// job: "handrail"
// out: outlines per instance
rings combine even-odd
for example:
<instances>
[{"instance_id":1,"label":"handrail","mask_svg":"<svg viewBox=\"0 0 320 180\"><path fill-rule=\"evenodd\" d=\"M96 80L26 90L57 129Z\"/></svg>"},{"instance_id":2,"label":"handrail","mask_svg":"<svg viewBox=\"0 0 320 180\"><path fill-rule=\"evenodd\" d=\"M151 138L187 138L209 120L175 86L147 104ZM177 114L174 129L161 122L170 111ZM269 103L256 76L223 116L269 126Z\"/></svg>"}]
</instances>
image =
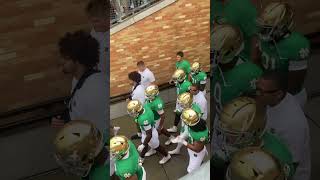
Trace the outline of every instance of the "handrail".
<instances>
[{"instance_id":1,"label":"handrail","mask_svg":"<svg viewBox=\"0 0 320 180\"><path fill-rule=\"evenodd\" d=\"M68 98L68 96L64 96L66 97L61 97L53 99L46 101L45 101L35 104L30 105L15 109L5 112L0 113L0 119L15 115L22 113L28 112L33 110L35 109L44 108L53 104L58 103L64 103L64 100Z\"/></svg>"},{"instance_id":2,"label":"handrail","mask_svg":"<svg viewBox=\"0 0 320 180\"><path fill-rule=\"evenodd\" d=\"M129 0L125 1L119 0L110 0L110 23L111 25L119 23L133 15L139 12L140 12L147 7L149 7L154 4L163 0Z\"/></svg>"},{"instance_id":3,"label":"handrail","mask_svg":"<svg viewBox=\"0 0 320 180\"><path fill-rule=\"evenodd\" d=\"M40 177L46 175L55 174L59 172L60 170L61 172L61 168L53 168L55 169L51 169L46 171L31 175L31 176L24 177L22 178L17 179L19 180L33 180L35 178Z\"/></svg>"}]
</instances>

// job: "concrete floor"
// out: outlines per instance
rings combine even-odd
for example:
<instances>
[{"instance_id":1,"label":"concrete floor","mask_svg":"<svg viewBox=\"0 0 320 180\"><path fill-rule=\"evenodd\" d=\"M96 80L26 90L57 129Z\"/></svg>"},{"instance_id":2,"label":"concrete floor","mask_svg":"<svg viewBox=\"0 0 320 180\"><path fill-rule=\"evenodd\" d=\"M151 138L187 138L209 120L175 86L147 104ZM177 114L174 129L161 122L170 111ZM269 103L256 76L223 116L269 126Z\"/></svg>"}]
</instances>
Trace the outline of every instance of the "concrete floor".
<instances>
[{"instance_id":1,"label":"concrete floor","mask_svg":"<svg viewBox=\"0 0 320 180\"><path fill-rule=\"evenodd\" d=\"M152 180L176 180L181 177L187 174L186 170L188 165L189 157L186 148L182 148L182 152L181 155L173 155L171 160L162 166L157 162L163 157L159 154L150 157L146 157L143 165L146 171L147 175L147 179ZM136 130L134 122L132 118L133 117L125 116L112 120L113 126L120 126L121 128L118 134L124 135L130 138L130 136L137 132ZM168 128L173 125L174 115L173 110L176 105L171 103L166 106L165 111L166 120L165 121L165 127ZM172 144L168 146L165 146L164 143L166 140L166 136L161 135L160 140L161 144L169 150L173 150L176 146L176 144ZM134 140L135 145L137 146L141 144L141 140ZM210 153L210 147L211 146L207 145L208 152ZM209 158L209 155L205 159L206 162Z\"/></svg>"}]
</instances>

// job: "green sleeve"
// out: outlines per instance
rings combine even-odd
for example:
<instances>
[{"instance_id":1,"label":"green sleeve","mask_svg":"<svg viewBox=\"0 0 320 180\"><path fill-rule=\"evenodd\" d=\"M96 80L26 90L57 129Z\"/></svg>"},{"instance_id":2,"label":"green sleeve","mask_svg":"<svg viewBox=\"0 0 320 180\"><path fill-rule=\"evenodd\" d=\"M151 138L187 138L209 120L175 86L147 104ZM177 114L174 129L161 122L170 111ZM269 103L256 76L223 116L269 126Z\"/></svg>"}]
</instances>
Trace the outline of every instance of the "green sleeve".
<instances>
[{"instance_id":1,"label":"green sleeve","mask_svg":"<svg viewBox=\"0 0 320 180\"><path fill-rule=\"evenodd\" d=\"M110 177L110 169L109 169L110 167L109 162L107 163L103 164L105 165L97 166L95 165L92 167L88 176L89 180L94 180L109 179ZM85 178L84 178L82 179L87 179Z\"/></svg>"}]
</instances>

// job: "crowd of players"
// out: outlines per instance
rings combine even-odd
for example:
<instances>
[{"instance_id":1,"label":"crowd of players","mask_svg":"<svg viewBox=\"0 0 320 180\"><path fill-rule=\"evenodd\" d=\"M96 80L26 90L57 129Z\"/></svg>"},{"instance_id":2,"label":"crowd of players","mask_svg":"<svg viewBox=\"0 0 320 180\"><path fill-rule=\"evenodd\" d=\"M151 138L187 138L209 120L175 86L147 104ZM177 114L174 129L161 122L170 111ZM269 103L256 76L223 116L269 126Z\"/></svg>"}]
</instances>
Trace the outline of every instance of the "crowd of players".
<instances>
[{"instance_id":1,"label":"crowd of players","mask_svg":"<svg viewBox=\"0 0 320 180\"><path fill-rule=\"evenodd\" d=\"M185 60L183 52L176 53L176 68L169 83L175 85L177 94L176 106L174 111L175 115L174 124L170 129L164 129L165 114L164 110L165 106L164 102L159 95L159 89L155 82L155 78L148 68L145 67L144 62L141 61L137 63L139 71L130 72L128 76L132 83L132 92L130 97L127 101L127 111L137 126L137 134L133 135L130 139L122 135L115 135L120 127L112 127L116 132L110 141L111 163L113 173L121 179L146 179L146 172L143 166L144 159L158 152L164 157L158 163L163 165L170 160L172 155L180 154L180 149L185 146L187 148L189 156L189 163L186 171L189 173L199 168L207 152L205 144L209 143L209 128L206 123L207 115L207 101L205 95L205 87L207 79L206 73L201 70L201 66L199 62L194 62L191 66L189 61ZM165 136L169 139L163 144L168 145L172 143L178 144L174 150L168 151L166 147L162 146L159 141L160 134ZM137 148L132 142L132 140L141 138L141 143ZM179 133L178 131L178 125L181 120L181 125ZM173 136L175 132L178 136Z\"/></svg>"},{"instance_id":2,"label":"crowd of players","mask_svg":"<svg viewBox=\"0 0 320 180\"><path fill-rule=\"evenodd\" d=\"M307 99L306 92L303 85L307 69L310 49L309 41L302 35L294 30L294 9L287 3L281 1L265 4L259 14L251 0L212 0L211 5L211 42L212 78L211 83L212 99L211 103L215 105L215 116L212 133L212 152L211 165L213 169L210 174L213 179L248 180L258 179L262 180L285 180L289 179L298 180L309 180L311 171L309 126L302 110Z\"/></svg>"}]
</instances>

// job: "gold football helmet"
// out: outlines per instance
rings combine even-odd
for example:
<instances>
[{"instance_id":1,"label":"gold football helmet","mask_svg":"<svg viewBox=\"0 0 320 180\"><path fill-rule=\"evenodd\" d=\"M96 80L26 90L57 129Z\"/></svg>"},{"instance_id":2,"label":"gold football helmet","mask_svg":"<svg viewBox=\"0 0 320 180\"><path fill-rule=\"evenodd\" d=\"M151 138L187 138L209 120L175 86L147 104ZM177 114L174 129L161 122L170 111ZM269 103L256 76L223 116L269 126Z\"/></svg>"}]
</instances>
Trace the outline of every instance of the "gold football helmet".
<instances>
[{"instance_id":1,"label":"gold football helmet","mask_svg":"<svg viewBox=\"0 0 320 180\"><path fill-rule=\"evenodd\" d=\"M96 156L101 152L104 146L103 139L101 132L89 121L79 120L72 120L63 127L57 134L54 140L55 153L55 157L58 164L67 172L79 176L83 177L87 176L89 172L95 161Z\"/></svg>"},{"instance_id":2,"label":"gold football helmet","mask_svg":"<svg viewBox=\"0 0 320 180\"><path fill-rule=\"evenodd\" d=\"M239 151L239 152L235 153L228 168L226 175L226 180L286 180L286 176L281 164L274 156L258 147L249 147L251 148L246 148Z\"/></svg>"},{"instance_id":3,"label":"gold football helmet","mask_svg":"<svg viewBox=\"0 0 320 180\"><path fill-rule=\"evenodd\" d=\"M185 74L184 70L180 69L177 69L172 76L171 80L176 83L180 83L184 81L186 78L186 72Z\"/></svg>"},{"instance_id":4,"label":"gold football helmet","mask_svg":"<svg viewBox=\"0 0 320 180\"><path fill-rule=\"evenodd\" d=\"M201 66L199 62L194 62L191 67L191 73L194 74L199 73L201 69Z\"/></svg>"},{"instance_id":5,"label":"gold football helmet","mask_svg":"<svg viewBox=\"0 0 320 180\"><path fill-rule=\"evenodd\" d=\"M262 40L269 41L280 38L289 32L293 29L294 23L293 19L294 13L292 8L288 3L280 2L274 2L269 4L264 8L264 9L260 16L257 18L257 22L260 29L259 35Z\"/></svg>"},{"instance_id":6,"label":"gold football helmet","mask_svg":"<svg viewBox=\"0 0 320 180\"><path fill-rule=\"evenodd\" d=\"M146 88L145 92L145 96L146 94L147 99L151 100L155 99L155 97L159 95L159 89L157 85L150 85Z\"/></svg>"},{"instance_id":7,"label":"gold football helmet","mask_svg":"<svg viewBox=\"0 0 320 180\"><path fill-rule=\"evenodd\" d=\"M194 126L200 121L200 117L198 115L194 110L190 108L187 108L183 110L181 115L181 119L183 120L186 125L190 126Z\"/></svg>"},{"instance_id":8,"label":"gold football helmet","mask_svg":"<svg viewBox=\"0 0 320 180\"><path fill-rule=\"evenodd\" d=\"M118 135L119 136L115 136L110 139L110 150L112 157L114 157L119 160L121 159L128 153L129 149L129 142L127 137Z\"/></svg>"},{"instance_id":9,"label":"gold football helmet","mask_svg":"<svg viewBox=\"0 0 320 180\"><path fill-rule=\"evenodd\" d=\"M133 117L137 117L142 110L143 110L143 106L140 101L136 100L132 100L128 102L127 107L127 111L129 115Z\"/></svg>"},{"instance_id":10,"label":"gold football helmet","mask_svg":"<svg viewBox=\"0 0 320 180\"><path fill-rule=\"evenodd\" d=\"M215 64L221 63L222 64L226 64L232 61L234 58L236 56L242 51L244 47L244 43L243 36L239 28L236 27L228 24L219 24L215 25L211 35L211 50L213 54L213 60Z\"/></svg>"},{"instance_id":11,"label":"gold football helmet","mask_svg":"<svg viewBox=\"0 0 320 180\"><path fill-rule=\"evenodd\" d=\"M191 108L193 101L193 97L191 93L187 92L180 94L177 99L178 104L184 109L187 108Z\"/></svg>"},{"instance_id":12,"label":"gold football helmet","mask_svg":"<svg viewBox=\"0 0 320 180\"><path fill-rule=\"evenodd\" d=\"M223 106L220 116L220 120L217 123L217 131L221 133L224 137L224 143L230 146L245 147L251 145L255 143L259 143L264 132L266 124L266 112L264 107L257 104L254 99L247 97L238 97Z\"/></svg>"}]
</instances>

